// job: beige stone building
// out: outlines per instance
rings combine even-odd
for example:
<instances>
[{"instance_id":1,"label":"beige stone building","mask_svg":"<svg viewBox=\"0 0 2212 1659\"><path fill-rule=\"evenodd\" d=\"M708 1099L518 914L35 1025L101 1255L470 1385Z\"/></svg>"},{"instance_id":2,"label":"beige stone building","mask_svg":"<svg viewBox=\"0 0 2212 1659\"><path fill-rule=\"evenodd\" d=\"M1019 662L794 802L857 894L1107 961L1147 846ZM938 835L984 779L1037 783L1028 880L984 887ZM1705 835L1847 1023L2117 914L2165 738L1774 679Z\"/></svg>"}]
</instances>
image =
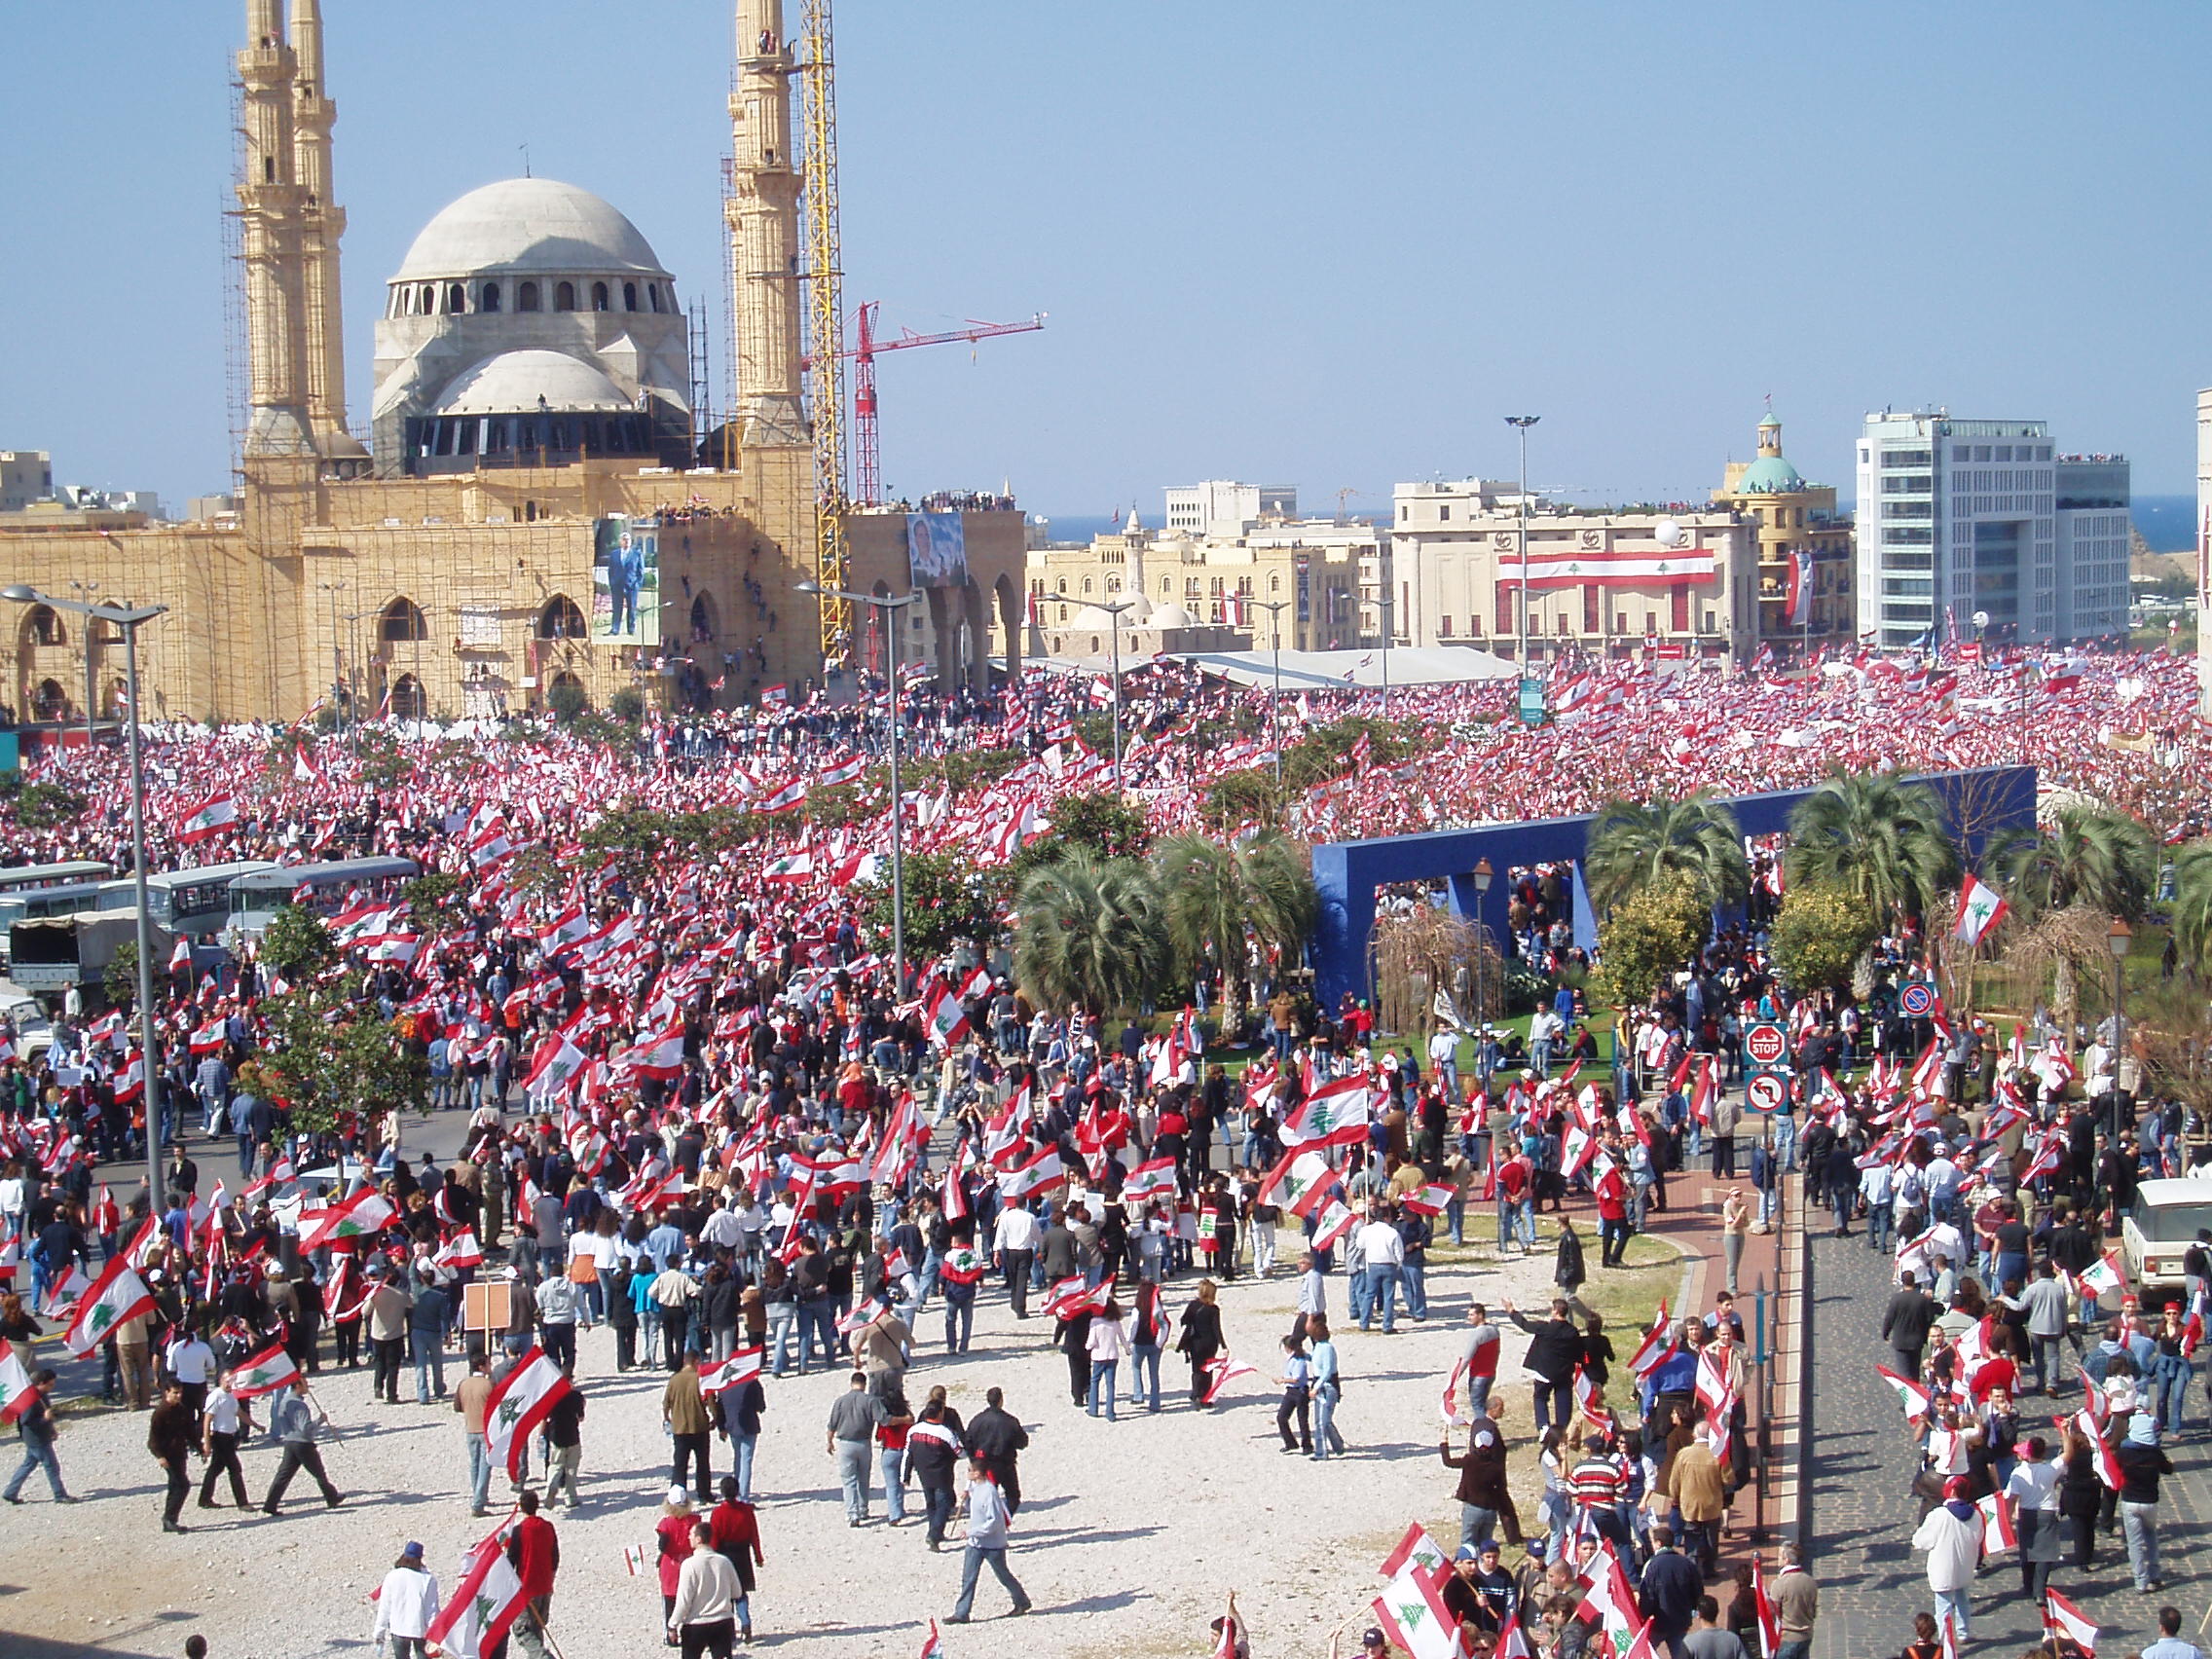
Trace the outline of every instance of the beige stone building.
<instances>
[{"instance_id":1,"label":"beige stone building","mask_svg":"<svg viewBox=\"0 0 2212 1659\"><path fill-rule=\"evenodd\" d=\"M1757 647L1756 521L1733 510L1566 509L1531 500L1529 515L1528 643L1531 662L1576 652L1617 656L1640 652L1665 659L1714 657L1746 662ZM1520 503L1492 483L1470 479L1397 485L1390 536L1396 640L1417 646L1473 646L1511 658L1521 642Z\"/></svg>"},{"instance_id":2,"label":"beige stone building","mask_svg":"<svg viewBox=\"0 0 2212 1659\"><path fill-rule=\"evenodd\" d=\"M508 180L471 192L431 219L389 282L377 339L368 446L349 431L332 141L318 0L247 0L247 42L238 60L245 116L240 185L250 397L235 513L166 526L134 514L0 513L0 581L170 608L140 633L144 712L155 719L294 719L325 697L406 716L456 718L537 707L556 684L572 681L595 703L633 683L673 704L732 704L770 684L806 685L865 661L877 626L825 653L814 601L791 589L817 571L812 436L802 400L797 213L802 182L792 141L793 55L779 0L738 0L730 225L737 315L735 419L702 447L693 434L685 319L676 280L629 220L592 193L545 179ZM910 608L905 659L936 663L946 680L981 683L989 654L1018 659L1022 519L1009 511L853 516L849 582L887 595L907 591L926 553L928 604ZM68 614L34 606L0 621L6 699L23 721L81 719L88 682L100 714L117 709L122 647Z\"/></svg>"},{"instance_id":3,"label":"beige stone building","mask_svg":"<svg viewBox=\"0 0 2212 1659\"><path fill-rule=\"evenodd\" d=\"M1360 607L1361 571L1356 539L1332 545L1311 544L1279 527L1264 527L1236 540L1209 540L1179 535L1154 535L1132 511L1123 533L1100 535L1085 546L1047 546L1029 551L1026 576L1032 621L1048 643L1061 635L1088 636L1094 619L1077 620L1084 609L1141 597L1145 608L1124 619L1124 630L1165 609L1151 626L1180 636L1195 628L1205 630L1204 643L1152 647L1161 649L1268 649L1278 642L1283 649L1343 649L1362 644ZM1098 654L1079 647L1067 655Z\"/></svg>"},{"instance_id":4,"label":"beige stone building","mask_svg":"<svg viewBox=\"0 0 2212 1659\"><path fill-rule=\"evenodd\" d=\"M1782 654L1855 645L1857 634L1853 530L1850 516L1839 512L1835 487L1808 483L1782 454L1780 422L1770 413L1758 424L1754 461L1727 463L1722 487L1713 493L1713 502L1746 513L1756 522L1759 637ZM1800 603L1793 613L1790 601L1794 591Z\"/></svg>"}]
</instances>

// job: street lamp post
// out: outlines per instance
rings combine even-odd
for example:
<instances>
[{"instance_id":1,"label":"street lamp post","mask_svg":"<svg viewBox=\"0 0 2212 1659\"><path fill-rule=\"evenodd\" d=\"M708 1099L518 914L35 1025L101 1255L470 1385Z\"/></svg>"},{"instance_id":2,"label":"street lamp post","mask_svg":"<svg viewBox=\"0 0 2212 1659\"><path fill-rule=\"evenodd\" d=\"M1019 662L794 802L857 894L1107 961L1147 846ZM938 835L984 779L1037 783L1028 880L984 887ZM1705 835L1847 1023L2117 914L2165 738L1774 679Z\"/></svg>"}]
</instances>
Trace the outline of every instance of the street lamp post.
<instances>
[{"instance_id":1,"label":"street lamp post","mask_svg":"<svg viewBox=\"0 0 2212 1659\"><path fill-rule=\"evenodd\" d=\"M1503 418L1518 431L1520 458L1519 520L1518 555L1520 571L1518 584L1519 615L1517 658L1525 687L1530 673L1529 604L1528 567L1529 563L1529 498L1527 459L1528 432L1541 418L1534 415L1517 415Z\"/></svg>"},{"instance_id":2,"label":"street lamp post","mask_svg":"<svg viewBox=\"0 0 2212 1659\"><path fill-rule=\"evenodd\" d=\"M1477 1040L1479 1064L1480 1024L1486 1017L1486 1005L1484 995L1483 945L1487 940L1487 925L1483 918L1483 901L1492 885L1494 873L1493 866L1487 857L1479 861L1472 873L1478 900L1476 922L1477 934L1475 1016L1478 1022Z\"/></svg>"},{"instance_id":3,"label":"street lamp post","mask_svg":"<svg viewBox=\"0 0 2212 1659\"><path fill-rule=\"evenodd\" d=\"M900 761L900 626L903 610L922 597L918 589L902 596L875 595L830 588L810 580L794 584L796 591L873 607L885 613L880 619L888 638L887 659L890 693L890 785L892 800L893 944L895 976L895 999L906 993L903 932L903 806Z\"/></svg>"},{"instance_id":4,"label":"street lamp post","mask_svg":"<svg viewBox=\"0 0 2212 1659\"><path fill-rule=\"evenodd\" d=\"M167 612L166 606L129 608L57 598L21 583L0 589L0 597L18 604L38 604L83 615L89 628L94 620L110 622L123 630L126 646L126 687L129 706L127 732L131 790L131 825L136 913L137 967L143 1097L147 1125L146 1142L149 1216L162 1214L162 1107L152 986L152 943L147 884L146 788L140 734L140 703L135 644L138 626Z\"/></svg>"},{"instance_id":5,"label":"street lamp post","mask_svg":"<svg viewBox=\"0 0 2212 1659\"><path fill-rule=\"evenodd\" d=\"M2115 918L2108 931L2108 944L2113 960L2114 1076L2111 1093L2109 1145L2118 1148L2121 1131L2120 1071L2125 1047L2124 983L2123 977L2124 962L2132 943L2132 932L2126 920Z\"/></svg>"},{"instance_id":6,"label":"street lamp post","mask_svg":"<svg viewBox=\"0 0 2212 1659\"><path fill-rule=\"evenodd\" d=\"M1272 680L1271 692L1270 715L1271 739L1273 756L1274 781L1279 792L1282 782L1282 771L1279 721L1280 665L1280 612L1292 602L1285 600L1255 600L1251 603L1271 610L1272 621Z\"/></svg>"},{"instance_id":7,"label":"street lamp post","mask_svg":"<svg viewBox=\"0 0 2212 1659\"><path fill-rule=\"evenodd\" d=\"M1119 653L1119 631L1123 614L1136 608L1133 600L1124 600L1113 604L1100 606L1111 617L1111 664L1112 720L1111 741L1114 787L1118 800L1124 793L1122 755L1122 691Z\"/></svg>"},{"instance_id":8,"label":"street lamp post","mask_svg":"<svg viewBox=\"0 0 2212 1659\"><path fill-rule=\"evenodd\" d=\"M85 668L85 721L88 755L93 744L96 708L93 650L94 640L92 619L88 617L82 640ZM89 604L99 585L96 581L82 581L72 578L68 585Z\"/></svg>"}]
</instances>

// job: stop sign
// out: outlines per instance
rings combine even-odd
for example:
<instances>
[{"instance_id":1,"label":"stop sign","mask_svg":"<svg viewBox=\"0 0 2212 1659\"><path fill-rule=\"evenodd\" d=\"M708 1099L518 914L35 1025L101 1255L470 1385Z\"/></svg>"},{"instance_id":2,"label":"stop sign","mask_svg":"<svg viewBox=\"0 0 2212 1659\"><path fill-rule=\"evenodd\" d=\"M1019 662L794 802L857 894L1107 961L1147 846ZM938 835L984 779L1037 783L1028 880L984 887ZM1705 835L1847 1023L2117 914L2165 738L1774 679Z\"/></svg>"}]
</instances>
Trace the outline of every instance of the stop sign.
<instances>
[{"instance_id":1,"label":"stop sign","mask_svg":"<svg viewBox=\"0 0 2212 1659\"><path fill-rule=\"evenodd\" d=\"M1788 1053L1788 1037L1783 1027L1774 1023L1758 1023L1748 1028L1743 1039L1745 1053L1759 1066L1770 1066L1782 1062Z\"/></svg>"}]
</instances>

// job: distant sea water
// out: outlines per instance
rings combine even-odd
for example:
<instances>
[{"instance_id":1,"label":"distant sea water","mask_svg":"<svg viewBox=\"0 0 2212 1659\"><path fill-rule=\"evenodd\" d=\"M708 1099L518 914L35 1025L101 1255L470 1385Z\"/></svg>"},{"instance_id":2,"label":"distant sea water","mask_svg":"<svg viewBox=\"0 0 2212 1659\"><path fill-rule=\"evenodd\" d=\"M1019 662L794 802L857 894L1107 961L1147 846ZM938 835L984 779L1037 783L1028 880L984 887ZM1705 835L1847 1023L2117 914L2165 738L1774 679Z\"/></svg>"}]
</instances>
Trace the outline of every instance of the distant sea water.
<instances>
[{"instance_id":1,"label":"distant sea water","mask_svg":"<svg viewBox=\"0 0 2212 1659\"><path fill-rule=\"evenodd\" d=\"M2131 515L2136 529L2153 551L2163 553L2188 553L2194 550L2196 502L2193 496L2137 496L2131 502Z\"/></svg>"},{"instance_id":2,"label":"distant sea water","mask_svg":"<svg viewBox=\"0 0 2212 1659\"><path fill-rule=\"evenodd\" d=\"M2137 496L2132 502L2133 523L2154 552L2190 552L2194 546L2195 499L2187 496ZM1125 522L1127 507L1122 508L1119 514L1049 514L1052 541L1087 543L1095 535L1119 531ZM1138 504L1141 521L1156 531L1161 527L1161 512L1157 504Z\"/></svg>"}]
</instances>

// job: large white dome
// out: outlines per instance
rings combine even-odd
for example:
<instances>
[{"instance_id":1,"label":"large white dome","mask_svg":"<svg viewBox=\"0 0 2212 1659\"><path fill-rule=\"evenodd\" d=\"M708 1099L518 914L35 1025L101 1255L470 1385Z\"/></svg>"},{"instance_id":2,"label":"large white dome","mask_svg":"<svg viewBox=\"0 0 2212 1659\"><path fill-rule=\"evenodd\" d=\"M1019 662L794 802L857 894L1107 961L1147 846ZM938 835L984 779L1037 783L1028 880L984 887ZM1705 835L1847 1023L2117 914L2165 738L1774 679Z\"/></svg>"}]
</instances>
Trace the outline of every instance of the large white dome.
<instances>
[{"instance_id":1,"label":"large white dome","mask_svg":"<svg viewBox=\"0 0 2212 1659\"><path fill-rule=\"evenodd\" d=\"M543 406L552 411L628 411L636 406L608 376L595 367L566 353L544 350L524 350L501 353L478 363L452 382L440 395L433 412L442 416L530 412Z\"/></svg>"},{"instance_id":2,"label":"large white dome","mask_svg":"<svg viewBox=\"0 0 2212 1659\"><path fill-rule=\"evenodd\" d=\"M392 281L439 280L491 273L608 273L669 276L645 238L621 212L589 191L549 179L520 178L486 185L464 195L437 213L416 238Z\"/></svg>"}]
</instances>

